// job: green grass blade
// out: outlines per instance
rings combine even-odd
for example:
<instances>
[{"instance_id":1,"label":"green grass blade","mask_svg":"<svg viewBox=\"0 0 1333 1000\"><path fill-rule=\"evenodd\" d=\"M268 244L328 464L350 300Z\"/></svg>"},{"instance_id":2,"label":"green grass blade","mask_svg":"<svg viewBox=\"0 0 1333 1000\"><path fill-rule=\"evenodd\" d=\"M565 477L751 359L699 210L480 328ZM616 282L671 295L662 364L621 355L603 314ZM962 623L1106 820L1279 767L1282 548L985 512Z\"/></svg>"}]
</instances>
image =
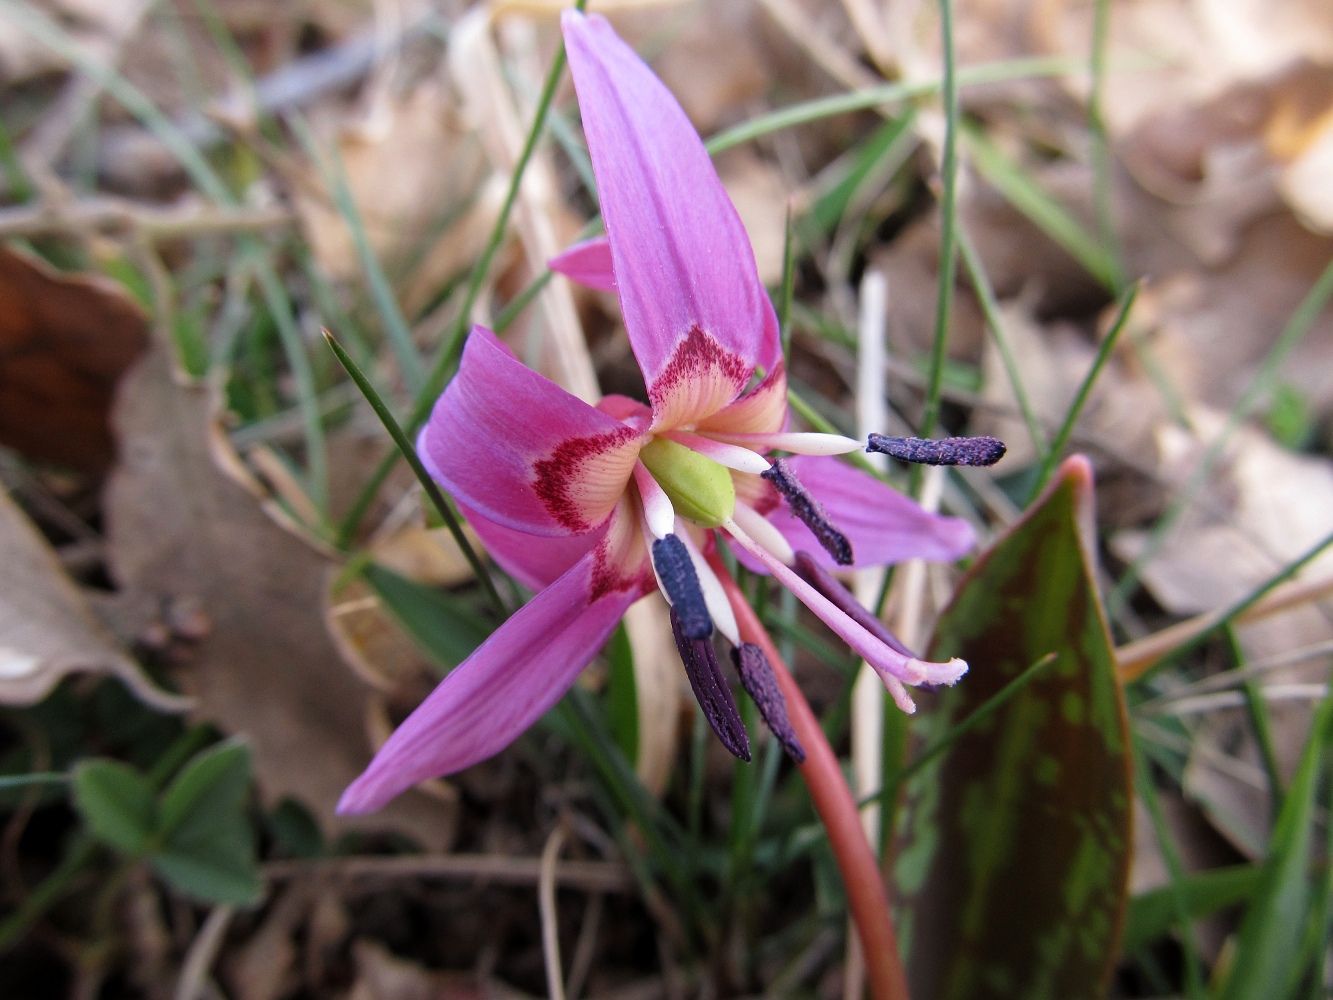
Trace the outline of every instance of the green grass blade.
<instances>
[{"instance_id":1,"label":"green grass blade","mask_svg":"<svg viewBox=\"0 0 1333 1000\"><path fill-rule=\"evenodd\" d=\"M92 55L66 31L33 6L8 0L0 0L0 14L75 66L110 94L159 139L175 157L199 189L208 197L221 204L234 204L234 198L195 145L146 95L110 66Z\"/></svg>"},{"instance_id":2,"label":"green grass blade","mask_svg":"<svg viewBox=\"0 0 1333 1000\"><path fill-rule=\"evenodd\" d=\"M1178 932L1184 958L1186 994L1193 1000L1201 1000L1204 994L1201 962L1194 939L1190 909L1184 888L1185 876L1183 865L1160 801L1160 796L1149 766L1148 760L1136 737L1133 741L1135 780L1139 797L1148 811L1163 860L1168 874L1167 899L1171 915L1171 924Z\"/></svg>"},{"instance_id":3,"label":"green grass blade","mask_svg":"<svg viewBox=\"0 0 1333 1000\"><path fill-rule=\"evenodd\" d=\"M1330 533L1296 559L1252 590L1244 597L1229 607L1206 629L1196 634L1134 676L1131 680L1140 681L1169 664L1177 661L1209 641L1219 630L1227 628L1271 591L1297 574L1333 544L1333 533Z\"/></svg>"},{"instance_id":4,"label":"green grass blade","mask_svg":"<svg viewBox=\"0 0 1333 1000\"><path fill-rule=\"evenodd\" d=\"M329 504L327 450L320 404L313 370L293 312L292 305L280 278L270 262L266 259L256 263L255 274L267 307L277 328L281 344L296 385L306 447L307 489L316 508L322 515L327 516ZM323 531L323 525L310 527Z\"/></svg>"},{"instance_id":5,"label":"green grass blade","mask_svg":"<svg viewBox=\"0 0 1333 1000\"><path fill-rule=\"evenodd\" d=\"M324 336L341 364L356 384L390 435L397 449L406 460L472 569L492 605L501 616L507 616L507 610L495 587L487 566L479 557L464 533L461 524L439 486L425 469L413 445L369 380L334 336L325 329Z\"/></svg>"},{"instance_id":6,"label":"green grass blade","mask_svg":"<svg viewBox=\"0 0 1333 1000\"><path fill-rule=\"evenodd\" d=\"M1230 971L1220 1000L1281 1000L1290 993L1281 984L1291 985L1293 969L1309 919L1321 919L1323 914L1310 914L1310 904L1314 888L1310 872L1310 850L1315 823L1316 797L1321 761L1333 736L1333 696L1326 696L1316 711L1306 745L1274 831L1255 896L1241 924Z\"/></svg>"},{"instance_id":7,"label":"green grass blade","mask_svg":"<svg viewBox=\"0 0 1333 1000\"><path fill-rule=\"evenodd\" d=\"M68 782L71 776L62 772L36 772L25 774L0 776L0 790L29 787L35 785L51 784Z\"/></svg>"},{"instance_id":8,"label":"green grass blade","mask_svg":"<svg viewBox=\"0 0 1333 1000\"><path fill-rule=\"evenodd\" d=\"M960 251L973 288L994 341L1038 459L1043 461L1048 452L1049 445L1039 419L1033 408L1007 335L994 289L971 240L963 226L958 222L957 233Z\"/></svg>"},{"instance_id":9,"label":"green grass blade","mask_svg":"<svg viewBox=\"0 0 1333 1000\"><path fill-rule=\"evenodd\" d=\"M795 283L796 257L792 205L788 203L784 226L783 266L777 299L777 310L783 358L790 356L791 316Z\"/></svg>"},{"instance_id":10,"label":"green grass blade","mask_svg":"<svg viewBox=\"0 0 1333 1000\"><path fill-rule=\"evenodd\" d=\"M1187 875L1179 881L1132 897L1128 909L1121 953L1129 956L1167 934L1180 920L1179 909L1183 909L1188 919L1199 919L1251 900L1260 880L1261 870L1257 865L1244 864ZM1177 905L1183 899L1183 908Z\"/></svg>"},{"instance_id":11,"label":"green grass blade","mask_svg":"<svg viewBox=\"0 0 1333 1000\"><path fill-rule=\"evenodd\" d=\"M409 433L415 433L425 421L431 408L447 382L468 331L473 306L504 238L525 172L543 132L550 107L567 63L566 51L561 43L554 58L543 87L523 148L515 165L506 195L483 252L475 263L456 319L426 381L419 392L406 425ZM339 532L339 538L345 545L355 533L360 521L396 462L396 455L389 453L381 462L354 503ZM587 0L577 0L574 6L581 11L586 8Z\"/></svg>"},{"instance_id":12,"label":"green grass blade","mask_svg":"<svg viewBox=\"0 0 1333 1000\"><path fill-rule=\"evenodd\" d=\"M1087 115L1093 171L1094 201L1100 240L1104 257L1115 283L1114 288L1118 295L1126 283L1125 269L1115 214L1111 148L1103 112L1110 16L1110 0L1095 0L1093 32L1089 64L1091 83L1087 105Z\"/></svg>"},{"instance_id":13,"label":"green grass blade","mask_svg":"<svg viewBox=\"0 0 1333 1000\"><path fill-rule=\"evenodd\" d=\"M1032 496L1036 497L1052 475L1091 391L1112 353L1121 333L1124 330L1140 287L1136 284L1123 297L1113 324L1101 343L1098 353L1079 387L1060 427L1051 443L1032 489Z\"/></svg>"},{"instance_id":14,"label":"green grass blade","mask_svg":"<svg viewBox=\"0 0 1333 1000\"><path fill-rule=\"evenodd\" d=\"M917 433L922 438L931 438L936 427L953 306L957 250L956 240L957 230L958 136L960 116L956 68L956 53L953 35L953 0L939 0L939 14L943 63L941 94L946 125L941 160L940 230L941 234L936 311L929 371L922 411ZM921 467L913 467L914 493L918 493L923 480Z\"/></svg>"},{"instance_id":15,"label":"green grass blade","mask_svg":"<svg viewBox=\"0 0 1333 1000\"><path fill-rule=\"evenodd\" d=\"M1081 223L1032 179L1028 173L1011 161L977 128L965 127L964 135L971 161L984 178L1021 213L1054 240L1108 290L1115 292L1116 276L1106 254L1097 239L1087 233Z\"/></svg>"},{"instance_id":16,"label":"green grass blade","mask_svg":"<svg viewBox=\"0 0 1333 1000\"><path fill-rule=\"evenodd\" d=\"M837 115L894 104L937 93L943 84L939 79L893 84L801 102L745 122L712 136L705 144L710 154L714 155L769 134ZM981 64L958 71L959 86L974 86L1033 77L1065 76L1080 69L1078 62L1060 57L1034 57Z\"/></svg>"},{"instance_id":17,"label":"green grass blade","mask_svg":"<svg viewBox=\"0 0 1333 1000\"><path fill-rule=\"evenodd\" d=\"M1189 478L1150 532L1143 551L1124 573L1107 599L1109 609L1113 615L1123 606L1136 586L1145 565L1161 550L1171 529L1204 486L1237 429L1257 408L1272 388L1283 365L1307 335L1333 295L1333 261L1330 261L1297 308L1230 412L1222 429L1210 444Z\"/></svg>"},{"instance_id":18,"label":"green grass blade","mask_svg":"<svg viewBox=\"0 0 1333 1000\"><path fill-rule=\"evenodd\" d=\"M387 338L398 362L398 366L409 392L415 394L421 390L425 379L422 363L409 327L386 274L372 246L362 217L351 191L343 162L336 146L330 146L326 156L322 155L314 133L300 116L292 115L288 120L300 142L333 194L334 204L351 234L354 246Z\"/></svg>"}]
</instances>

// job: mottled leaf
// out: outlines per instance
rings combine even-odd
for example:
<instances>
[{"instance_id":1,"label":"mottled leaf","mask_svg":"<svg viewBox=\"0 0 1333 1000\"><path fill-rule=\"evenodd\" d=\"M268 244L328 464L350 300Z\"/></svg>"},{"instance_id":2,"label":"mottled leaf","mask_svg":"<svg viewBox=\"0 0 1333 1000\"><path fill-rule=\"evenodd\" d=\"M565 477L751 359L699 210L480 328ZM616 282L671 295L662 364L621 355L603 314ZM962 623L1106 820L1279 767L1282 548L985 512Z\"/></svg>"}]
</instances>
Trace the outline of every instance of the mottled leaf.
<instances>
[{"instance_id":1,"label":"mottled leaf","mask_svg":"<svg viewBox=\"0 0 1333 1000\"><path fill-rule=\"evenodd\" d=\"M968 573L937 627L931 658L965 657L972 669L958 685L942 694L922 728L932 744L1032 664L1053 653L1056 661L908 782L893 873L902 907L900 925L913 996L941 1000L1004 998L1076 1000L1103 996L1121 935L1131 848L1131 786L1123 696L1114 674L1114 656L1091 573L1092 481L1087 461L1077 457L1067 461L1044 496Z\"/></svg>"}]
</instances>

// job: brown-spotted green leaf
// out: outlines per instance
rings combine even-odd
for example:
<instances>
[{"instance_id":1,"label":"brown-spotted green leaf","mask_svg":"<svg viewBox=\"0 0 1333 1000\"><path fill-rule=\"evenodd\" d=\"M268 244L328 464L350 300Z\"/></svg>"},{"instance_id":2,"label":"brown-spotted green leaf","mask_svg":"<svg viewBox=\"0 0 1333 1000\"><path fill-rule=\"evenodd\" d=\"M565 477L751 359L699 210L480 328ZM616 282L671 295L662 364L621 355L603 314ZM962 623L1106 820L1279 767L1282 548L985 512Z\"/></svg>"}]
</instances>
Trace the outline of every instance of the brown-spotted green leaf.
<instances>
[{"instance_id":1,"label":"brown-spotted green leaf","mask_svg":"<svg viewBox=\"0 0 1333 1000\"><path fill-rule=\"evenodd\" d=\"M1103 996L1121 936L1131 849L1131 782L1124 701L1114 673L1114 656L1092 577L1092 476L1087 461L1078 456L1063 463L1047 493L970 570L937 627L931 658L964 657L971 669L956 687L943 693L923 727L928 743L941 737L1029 666L1054 652L1056 659L1008 701L912 778L906 787L893 872L901 908L900 926L913 997L923 1000L985 1000L991 998L1078 1000Z\"/></svg>"}]
</instances>

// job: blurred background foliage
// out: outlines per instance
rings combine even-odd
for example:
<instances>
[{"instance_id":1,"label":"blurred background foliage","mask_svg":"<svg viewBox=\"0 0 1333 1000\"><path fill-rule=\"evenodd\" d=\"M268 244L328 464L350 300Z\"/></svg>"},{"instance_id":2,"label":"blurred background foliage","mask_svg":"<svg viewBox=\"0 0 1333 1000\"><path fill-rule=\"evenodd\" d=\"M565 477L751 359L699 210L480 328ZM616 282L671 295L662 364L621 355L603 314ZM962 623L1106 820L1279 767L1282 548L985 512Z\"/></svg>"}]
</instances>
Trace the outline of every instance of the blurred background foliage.
<instances>
[{"instance_id":1,"label":"blurred background foliage","mask_svg":"<svg viewBox=\"0 0 1333 1000\"><path fill-rule=\"evenodd\" d=\"M740 699L758 754L749 766L722 754L688 698L660 603L638 605L573 692L512 749L460 775L423 785L373 817L334 818L333 803L395 724L528 596L493 566L473 566L319 331L327 327L409 439L448 378L471 322L491 325L524 360L576 394L644 393L613 299L551 278L544 260L599 225L594 184L556 29L559 1L0 0L0 990L5 996L383 1000L524 994L574 997L860 996L864 990L838 871L804 785ZM596 4L654 65L708 142L781 312L798 422L820 430L997 434L1011 449L996 470L876 474L976 526L984 545L961 567L910 565L855 585L913 647L969 659L966 681L901 717L829 632L761 578L739 576L844 759L889 885L915 1000L1009 997L1315 998L1330 993L1330 789L1333 533L1333 12L1317 0L1248 4L1225 0L609 0Z\"/></svg>"}]
</instances>

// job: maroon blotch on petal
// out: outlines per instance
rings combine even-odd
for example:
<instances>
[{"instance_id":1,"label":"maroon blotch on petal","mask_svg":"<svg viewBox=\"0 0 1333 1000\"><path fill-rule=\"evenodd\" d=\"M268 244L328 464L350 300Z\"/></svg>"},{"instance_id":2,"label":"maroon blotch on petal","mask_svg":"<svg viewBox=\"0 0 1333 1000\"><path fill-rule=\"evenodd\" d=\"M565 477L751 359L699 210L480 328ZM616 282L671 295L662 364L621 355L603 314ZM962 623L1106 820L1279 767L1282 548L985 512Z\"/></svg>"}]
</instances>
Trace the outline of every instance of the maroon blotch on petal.
<instances>
[{"instance_id":1,"label":"maroon blotch on petal","mask_svg":"<svg viewBox=\"0 0 1333 1000\"><path fill-rule=\"evenodd\" d=\"M926 439L915 437L897 437L870 433L866 449L867 453L883 453L904 462L916 464L954 466L990 466L1001 460L1007 449L1003 442L996 438L987 436Z\"/></svg>"},{"instance_id":2,"label":"maroon blotch on petal","mask_svg":"<svg viewBox=\"0 0 1333 1000\"><path fill-rule=\"evenodd\" d=\"M651 549L652 561L658 577L673 606L673 613L679 617L684 634L692 640L705 640L712 636L713 625L696 571L687 549L681 539L673 533L654 541Z\"/></svg>"},{"instance_id":3,"label":"maroon blotch on petal","mask_svg":"<svg viewBox=\"0 0 1333 1000\"><path fill-rule=\"evenodd\" d=\"M670 610L674 638L691 686L709 724L727 750L735 756L747 762L751 760L748 736L733 697L720 668L711 640L691 639L683 630L680 618L674 607Z\"/></svg>"},{"instance_id":4,"label":"maroon blotch on petal","mask_svg":"<svg viewBox=\"0 0 1333 1000\"><path fill-rule=\"evenodd\" d=\"M823 507L798 480L783 459L776 459L768 470L760 474L762 478L771 483L782 495L792 513L808 527L822 546L839 565L851 565L854 560L852 546L846 536L833 525Z\"/></svg>"},{"instance_id":5,"label":"maroon blotch on petal","mask_svg":"<svg viewBox=\"0 0 1333 1000\"><path fill-rule=\"evenodd\" d=\"M843 612L890 648L908 658L919 659L918 655L906 647L884 624L878 617L863 607L849 591L829 572L817 563L808 552L798 550L795 554L795 571Z\"/></svg>"},{"instance_id":6,"label":"maroon blotch on petal","mask_svg":"<svg viewBox=\"0 0 1333 1000\"><path fill-rule=\"evenodd\" d=\"M753 700L766 724L787 752L797 764L805 762L806 754L789 719L784 698L779 688L770 663L760 647L752 643L744 643L732 650L731 656L740 676L742 685Z\"/></svg>"}]
</instances>

